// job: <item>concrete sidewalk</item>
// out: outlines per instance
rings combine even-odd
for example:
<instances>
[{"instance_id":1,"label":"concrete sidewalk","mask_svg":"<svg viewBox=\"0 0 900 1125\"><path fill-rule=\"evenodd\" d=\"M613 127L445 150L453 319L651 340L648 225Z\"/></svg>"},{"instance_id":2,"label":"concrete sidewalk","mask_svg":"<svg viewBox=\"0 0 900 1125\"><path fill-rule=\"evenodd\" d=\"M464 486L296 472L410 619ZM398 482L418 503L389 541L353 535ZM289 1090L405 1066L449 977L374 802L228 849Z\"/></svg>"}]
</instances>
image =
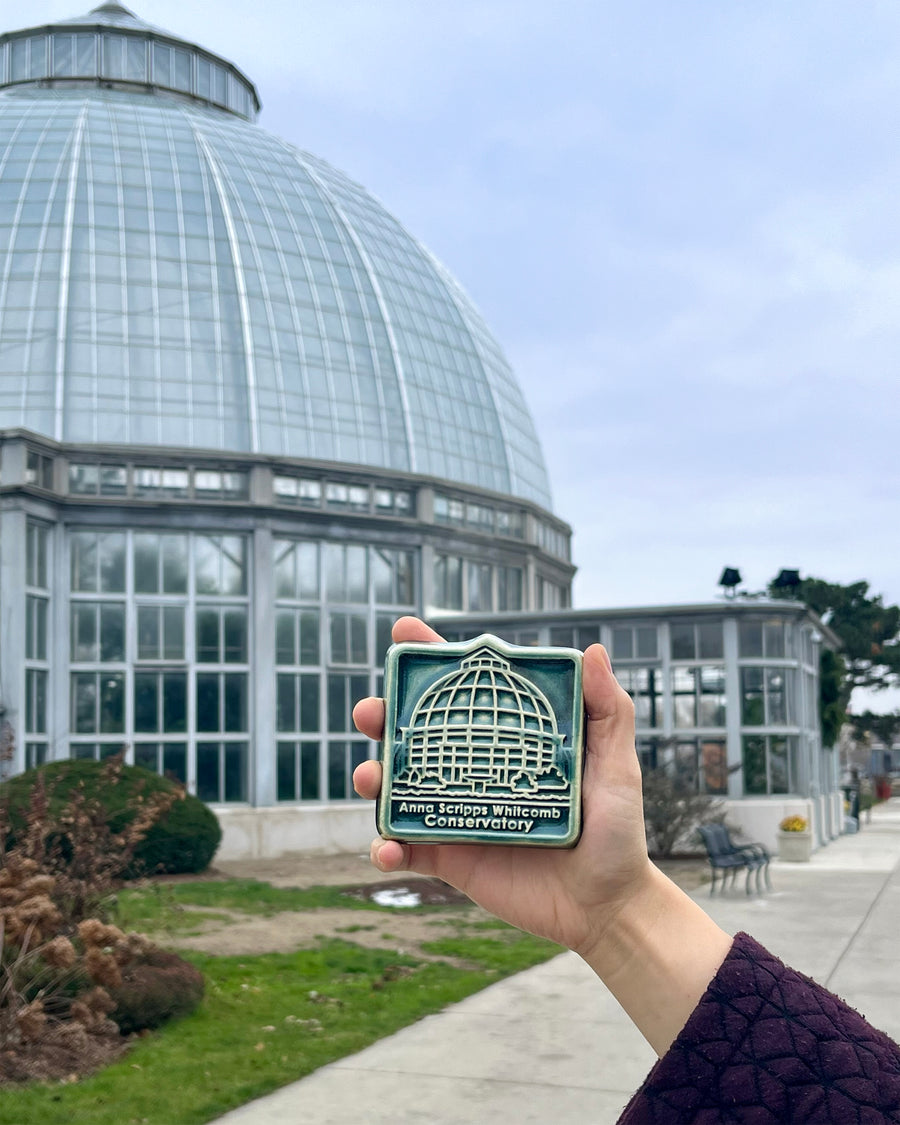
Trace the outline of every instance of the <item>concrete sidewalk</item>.
<instances>
[{"instance_id":1,"label":"concrete sidewalk","mask_svg":"<svg viewBox=\"0 0 900 1125\"><path fill-rule=\"evenodd\" d=\"M219 1125L468 1125L535 1123L561 1125L612 1124L656 1058L607 990L574 954L567 953L545 964L505 980L358 1053L220 1118ZM773 892L749 899L740 888L711 900L705 887L694 896L727 931L746 930L786 961L838 993L878 1027L900 1041L900 961L897 954L897 934L900 929L900 798L874 809L871 822L857 835L843 837L815 854L809 864L772 864Z\"/></svg>"}]
</instances>

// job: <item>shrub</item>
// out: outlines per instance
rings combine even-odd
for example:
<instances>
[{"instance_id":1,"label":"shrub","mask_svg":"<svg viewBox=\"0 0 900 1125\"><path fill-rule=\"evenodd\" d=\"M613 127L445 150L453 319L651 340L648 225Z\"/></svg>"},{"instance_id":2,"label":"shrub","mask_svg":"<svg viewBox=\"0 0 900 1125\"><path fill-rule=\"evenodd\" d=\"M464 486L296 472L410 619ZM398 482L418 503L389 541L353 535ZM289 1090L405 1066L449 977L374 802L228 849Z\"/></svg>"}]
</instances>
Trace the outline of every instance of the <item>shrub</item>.
<instances>
[{"instance_id":1,"label":"shrub","mask_svg":"<svg viewBox=\"0 0 900 1125\"><path fill-rule=\"evenodd\" d=\"M0 787L0 796L9 802L11 822L17 832L23 825L31 793L38 778L42 778L47 788L50 814L57 817L73 795L80 794L83 801L97 803L105 826L113 836L118 836L141 820L151 805L168 805L134 844L132 855L119 873L131 877L145 873L195 873L208 867L221 838L221 829L214 814L201 800L188 794L175 782L139 767L124 765L116 758L103 763L87 760L69 760L47 764L17 776ZM62 833L61 844L64 850L71 844Z\"/></svg>"},{"instance_id":2,"label":"shrub","mask_svg":"<svg viewBox=\"0 0 900 1125\"><path fill-rule=\"evenodd\" d=\"M725 821L725 813L722 802L710 795L698 792L691 780L666 767L645 771L642 780L645 827L649 852L658 857L669 857L679 844L683 845L691 841L697 826L702 823Z\"/></svg>"},{"instance_id":3,"label":"shrub","mask_svg":"<svg viewBox=\"0 0 900 1125\"><path fill-rule=\"evenodd\" d=\"M199 970L176 954L153 947L122 971L122 984L107 990L116 1006L110 1011L110 1017L124 1034L158 1027L169 1019L185 1016L194 1011L201 1001L204 993L204 980Z\"/></svg>"}]
</instances>

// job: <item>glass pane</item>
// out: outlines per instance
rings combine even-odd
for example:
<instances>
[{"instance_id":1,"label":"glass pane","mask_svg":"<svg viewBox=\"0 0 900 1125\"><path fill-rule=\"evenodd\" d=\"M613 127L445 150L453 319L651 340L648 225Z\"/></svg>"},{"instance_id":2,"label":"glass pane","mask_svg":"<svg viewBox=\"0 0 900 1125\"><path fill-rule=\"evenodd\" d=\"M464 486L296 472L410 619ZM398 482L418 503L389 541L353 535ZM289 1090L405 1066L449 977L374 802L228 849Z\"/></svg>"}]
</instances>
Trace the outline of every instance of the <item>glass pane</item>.
<instances>
[{"instance_id":1,"label":"glass pane","mask_svg":"<svg viewBox=\"0 0 900 1125\"><path fill-rule=\"evenodd\" d=\"M291 674L278 674L276 681L276 727L278 731L290 732L296 730L296 677Z\"/></svg>"},{"instance_id":2,"label":"glass pane","mask_svg":"<svg viewBox=\"0 0 900 1125\"><path fill-rule=\"evenodd\" d=\"M184 608L177 606L166 606L162 608L163 626L163 657L168 660L184 660L185 635L184 620Z\"/></svg>"},{"instance_id":3,"label":"glass pane","mask_svg":"<svg viewBox=\"0 0 900 1125\"><path fill-rule=\"evenodd\" d=\"M140 593L159 593L159 536L150 534L136 534L134 536L134 574L135 592Z\"/></svg>"},{"instance_id":4,"label":"glass pane","mask_svg":"<svg viewBox=\"0 0 900 1125\"><path fill-rule=\"evenodd\" d=\"M125 586L126 536L117 532L100 536L100 588L102 592L111 593L125 592Z\"/></svg>"},{"instance_id":5,"label":"glass pane","mask_svg":"<svg viewBox=\"0 0 900 1125\"><path fill-rule=\"evenodd\" d=\"M714 623L701 623L697 628L699 647L699 658L704 659L717 659L723 656L723 632L721 622Z\"/></svg>"},{"instance_id":6,"label":"glass pane","mask_svg":"<svg viewBox=\"0 0 900 1125\"><path fill-rule=\"evenodd\" d=\"M291 742L278 742L277 747L276 774L277 780L277 801L294 801L297 796L297 765L296 744Z\"/></svg>"},{"instance_id":7,"label":"glass pane","mask_svg":"<svg viewBox=\"0 0 900 1125\"><path fill-rule=\"evenodd\" d=\"M221 545L222 593L228 595L243 594L245 590L245 540L238 536L222 537Z\"/></svg>"},{"instance_id":8,"label":"glass pane","mask_svg":"<svg viewBox=\"0 0 900 1125\"><path fill-rule=\"evenodd\" d=\"M783 738L770 738L769 746L770 793L787 793L789 789L788 740Z\"/></svg>"},{"instance_id":9,"label":"glass pane","mask_svg":"<svg viewBox=\"0 0 900 1125\"><path fill-rule=\"evenodd\" d=\"M276 597L283 598L293 598L297 597L296 586L296 546L292 544L285 544L281 542L275 542L275 575Z\"/></svg>"},{"instance_id":10,"label":"glass pane","mask_svg":"<svg viewBox=\"0 0 900 1125\"><path fill-rule=\"evenodd\" d=\"M166 673L163 677L163 730L170 733L180 733L187 731L187 678L185 673Z\"/></svg>"},{"instance_id":11,"label":"glass pane","mask_svg":"<svg viewBox=\"0 0 900 1125\"><path fill-rule=\"evenodd\" d=\"M743 725L762 725L764 721L763 686L763 673L761 668L741 668L741 686L742 696L741 719Z\"/></svg>"},{"instance_id":12,"label":"glass pane","mask_svg":"<svg viewBox=\"0 0 900 1125\"><path fill-rule=\"evenodd\" d=\"M196 658L199 663L218 663L220 659L220 622L219 611L215 609L197 609L196 614Z\"/></svg>"},{"instance_id":13,"label":"glass pane","mask_svg":"<svg viewBox=\"0 0 900 1125\"><path fill-rule=\"evenodd\" d=\"M245 663L247 659L247 615L245 609L231 609L224 612L224 663Z\"/></svg>"},{"instance_id":14,"label":"glass pane","mask_svg":"<svg viewBox=\"0 0 900 1125\"><path fill-rule=\"evenodd\" d=\"M377 615L376 622L375 653L374 657L377 665L383 665L388 649L392 642L391 632L394 619L393 615L382 615Z\"/></svg>"},{"instance_id":15,"label":"glass pane","mask_svg":"<svg viewBox=\"0 0 900 1125\"><path fill-rule=\"evenodd\" d=\"M648 626L643 626L636 629L636 654L638 658L647 659L654 659L658 656L657 643L657 628Z\"/></svg>"},{"instance_id":16,"label":"glass pane","mask_svg":"<svg viewBox=\"0 0 900 1125\"><path fill-rule=\"evenodd\" d=\"M600 642L600 626L587 626L585 627L579 627L577 634L577 647L583 651L587 649L592 644Z\"/></svg>"},{"instance_id":17,"label":"glass pane","mask_svg":"<svg viewBox=\"0 0 900 1125\"><path fill-rule=\"evenodd\" d=\"M156 673L146 674L136 673L134 679L134 722L136 731L145 732L155 732L159 730L158 711L158 679Z\"/></svg>"},{"instance_id":18,"label":"glass pane","mask_svg":"<svg viewBox=\"0 0 900 1125\"><path fill-rule=\"evenodd\" d=\"M351 602L364 602L368 601L367 586L366 548L359 546L348 546L346 550L347 568L347 600Z\"/></svg>"},{"instance_id":19,"label":"glass pane","mask_svg":"<svg viewBox=\"0 0 900 1125\"><path fill-rule=\"evenodd\" d=\"M121 604L102 604L100 608L100 662L120 662L125 660L125 607Z\"/></svg>"},{"instance_id":20,"label":"glass pane","mask_svg":"<svg viewBox=\"0 0 900 1125\"><path fill-rule=\"evenodd\" d=\"M247 800L246 777L246 746L242 743L226 743L224 748L225 770L225 801L243 801Z\"/></svg>"},{"instance_id":21,"label":"glass pane","mask_svg":"<svg viewBox=\"0 0 900 1125\"><path fill-rule=\"evenodd\" d=\"M100 494L106 496L124 496L127 491L127 469L123 466L100 466Z\"/></svg>"},{"instance_id":22,"label":"glass pane","mask_svg":"<svg viewBox=\"0 0 900 1125\"><path fill-rule=\"evenodd\" d=\"M305 674L300 676L300 725L299 729L303 732L313 733L319 730L319 676L314 674Z\"/></svg>"},{"instance_id":23,"label":"glass pane","mask_svg":"<svg viewBox=\"0 0 900 1125\"><path fill-rule=\"evenodd\" d=\"M332 800L347 799L347 771L346 767L347 747L345 742L329 743L328 752L328 798Z\"/></svg>"},{"instance_id":24,"label":"glass pane","mask_svg":"<svg viewBox=\"0 0 900 1125\"><path fill-rule=\"evenodd\" d=\"M93 533L73 533L71 540L71 587L74 592L95 592L97 588L97 536Z\"/></svg>"},{"instance_id":25,"label":"glass pane","mask_svg":"<svg viewBox=\"0 0 900 1125\"><path fill-rule=\"evenodd\" d=\"M314 800L319 799L319 777L320 743L301 743L300 752L301 780L301 800Z\"/></svg>"},{"instance_id":26,"label":"glass pane","mask_svg":"<svg viewBox=\"0 0 900 1125\"><path fill-rule=\"evenodd\" d=\"M183 785L187 784L187 746L183 743L163 744L163 771L165 776L173 778Z\"/></svg>"},{"instance_id":27,"label":"glass pane","mask_svg":"<svg viewBox=\"0 0 900 1125\"><path fill-rule=\"evenodd\" d=\"M318 664L320 660L319 629L319 613L315 611L305 611L300 614L300 664Z\"/></svg>"},{"instance_id":28,"label":"glass pane","mask_svg":"<svg viewBox=\"0 0 900 1125\"><path fill-rule=\"evenodd\" d=\"M376 603L385 604L392 604L394 600L394 585L393 552L373 549L372 556L374 594Z\"/></svg>"},{"instance_id":29,"label":"glass pane","mask_svg":"<svg viewBox=\"0 0 900 1125\"><path fill-rule=\"evenodd\" d=\"M155 606L137 606L137 651L139 660L154 660L159 658L160 652L159 623L159 608Z\"/></svg>"},{"instance_id":30,"label":"glass pane","mask_svg":"<svg viewBox=\"0 0 900 1125\"><path fill-rule=\"evenodd\" d=\"M340 613L331 613L329 624L331 661L338 664L344 664L348 662L347 630L347 615Z\"/></svg>"},{"instance_id":31,"label":"glass pane","mask_svg":"<svg viewBox=\"0 0 900 1125\"><path fill-rule=\"evenodd\" d=\"M91 661L96 660L97 648L97 607L95 603L76 603L71 604L70 617L70 636L71 660L76 661Z\"/></svg>"},{"instance_id":32,"label":"glass pane","mask_svg":"<svg viewBox=\"0 0 900 1125\"><path fill-rule=\"evenodd\" d=\"M346 677L338 674L332 674L328 676L327 687L328 731L339 732L347 730L348 714L348 707L346 691Z\"/></svg>"},{"instance_id":33,"label":"glass pane","mask_svg":"<svg viewBox=\"0 0 900 1125\"><path fill-rule=\"evenodd\" d=\"M739 651L741 657L750 658L763 657L763 638L762 624L757 621L741 621L739 627Z\"/></svg>"},{"instance_id":34,"label":"glass pane","mask_svg":"<svg viewBox=\"0 0 900 1125\"><path fill-rule=\"evenodd\" d=\"M92 733L96 731L96 677L94 673L74 673L71 680L72 696L72 726L75 733Z\"/></svg>"},{"instance_id":35,"label":"glass pane","mask_svg":"<svg viewBox=\"0 0 900 1125\"><path fill-rule=\"evenodd\" d=\"M110 732L119 732L124 730L124 675L120 673L111 674L105 673L100 675L100 731L105 733Z\"/></svg>"},{"instance_id":36,"label":"glass pane","mask_svg":"<svg viewBox=\"0 0 900 1125\"><path fill-rule=\"evenodd\" d=\"M162 553L163 591L167 593L186 593L187 589L188 565L188 553L187 540L185 536L166 535L161 537Z\"/></svg>"},{"instance_id":37,"label":"glass pane","mask_svg":"<svg viewBox=\"0 0 900 1125\"><path fill-rule=\"evenodd\" d=\"M786 724L785 677L784 672L780 669L766 669L766 688L768 712L767 722L773 725Z\"/></svg>"},{"instance_id":38,"label":"glass pane","mask_svg":"<svg viewBox=\"0 0 900 1125\"><path fill-rule=\"evenodd\" d=\"M134 764L152 772L158 772L158 743L136 743L134 750Z\"/></svg>"},{"instance_id":39,"label":"glass pane","mask_svg":"<svg viewBox=\"0 0 900 1125\"><path fill-rule=\"evenodd\" d=\"M670 627L671 639L672 659L691 659L695 658L694 624L672 623Z\"/></svg>"},{"instance_id":40,"label":"glass pane","mask_svg":"<svg viewBox=\"0 0 900 1125\"><path fill-rule=\"evenodd\" d=\"M248 730L247 703L247 677L244 673L236 674L224 674L224 729L228 732L242 732Z\"/></svg>"},{"instance_id":41,"label":"glass pane","mask_svg":"<svg viewBox=\"0 0 900 1125\"><path fill-rule=\"evenodd\" d=\"M629 626L625 628L614 628L612 631L612 655L613 659L628 659L633 657L633 643L632 630Z\"/></svg>"},{"instance_id":42,"label":"glass pane","mask_svg":"<svg viewBox=\"0 0 900 1125\"><path fill-rule=\"evenodd\" d=\"M70 464L69 469L69 492L74 495L96 495L98 491L99 479L99 473L98 466L94 465Z\"/></svg>"},{"instance_id":43,"label":"glass pane","mask_svg":"<svg viewBox=\"0 0 900 1125\"><path fill-rule=\"evenodd\" d=\"M707 793L722 794L727 793L727 768L725 748L725 742L717 741L702 741L701 746L701 760L703 783L703 787Z\"/></svg>"},{"instance_id":44,"label":"glass pane","mask_svg":"<svg viewBox=\"0 0 900 1125\"><path fill-rule=\"evenodd\" d=\"M784 627L780 620L764 622L764 653L767 658L783 658L785 654L784 635Z\"/></svg>"},{"instance_id":45,"label":"glass pane","mask_svg":"<svg viewBox=\"0 0 900 1125\"><path fill-rule=\"evenodd\" d=\"M196 592L202 594L219 594L219 550L213 540L206 536L197 536L194 543L195 579Z\"/></svg>"},{"instance_id":46,"label":"glass pane","mask_svg":"<svg viewBox=\"0 0 900 1125\"><path fill-rule=\"evenodd\" d=\"M295 625L296 619L293 611L281 611L276 614L276 664L296 664Z\"/></svg>"},{"instance_id":47,"label":"glass pane","mask_svg":"<svg viewBox=\"0 0 900 1125\"><path fill-rule=\"evenodd\" d=\"M215 673L198 673L196 677L197 716L196 721L198 731L216 731L220 729L219 703L219 676Z\"/></svg>"},{"instance_id":48,"label":"glass pane","mask_svg":"<svg viewBox=\"0 0 900 1125\"><path fill-rule=\"evenodd\" d=\"M219 779L219 743L198 743L196 752L197 760L197 794L200 799L206 802L218 802L220 798Z\"/></svg>"},{"instance_id":49,"label":"glass pane","mask_svg":"<svg viewBox=\"0 0 900 1125\"><path fill-rule=\"evenodd\" d=\"M767 790L765 754L765 739L761 737L745 737L742 742L743 760L744 792L748 794L765 794Z\"/></svg>"}]
</instances>

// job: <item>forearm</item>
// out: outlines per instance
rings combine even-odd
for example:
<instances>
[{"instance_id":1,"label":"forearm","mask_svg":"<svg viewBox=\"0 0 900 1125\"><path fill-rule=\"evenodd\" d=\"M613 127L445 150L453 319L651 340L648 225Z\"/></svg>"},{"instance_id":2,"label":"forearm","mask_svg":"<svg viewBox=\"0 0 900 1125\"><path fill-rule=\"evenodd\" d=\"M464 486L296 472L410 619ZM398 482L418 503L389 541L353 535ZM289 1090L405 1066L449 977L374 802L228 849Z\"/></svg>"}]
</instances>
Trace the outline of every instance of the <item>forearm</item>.
<instances>
[{"instance_id":1,"label":"forearm","mask_svg":"<svg viewBox=\"0 0 900 1125\"><path fill-rule=\"evenodd\" d=\"M665 1054L705 992L731 948L732 939L689 897L651 863L642 884L612 918L599 926L579 953L609 988L622 1007L660 1057Z\"/></svg>"}]
</instances>

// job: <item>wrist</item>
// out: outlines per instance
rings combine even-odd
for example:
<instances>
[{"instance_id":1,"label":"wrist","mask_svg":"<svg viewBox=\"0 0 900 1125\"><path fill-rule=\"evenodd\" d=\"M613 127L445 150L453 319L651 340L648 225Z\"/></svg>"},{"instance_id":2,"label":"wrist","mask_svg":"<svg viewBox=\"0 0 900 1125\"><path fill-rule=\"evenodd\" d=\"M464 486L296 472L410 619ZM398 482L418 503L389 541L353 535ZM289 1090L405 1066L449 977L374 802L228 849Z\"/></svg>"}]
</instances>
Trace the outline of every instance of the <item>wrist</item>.
<instances>
[{"instance_id":1,"label":"wrist","mask_svg":"<svg viewBox=\"0 0 900 1125\"><path fill-rule=\"evenodd\" d=\"M650 862L621 906L596 926L584 945L576 950L604 982L659 1055L664 1054L696 1006L730 950L732 939L687 895Z\"/></svg>"}]
</instances>

